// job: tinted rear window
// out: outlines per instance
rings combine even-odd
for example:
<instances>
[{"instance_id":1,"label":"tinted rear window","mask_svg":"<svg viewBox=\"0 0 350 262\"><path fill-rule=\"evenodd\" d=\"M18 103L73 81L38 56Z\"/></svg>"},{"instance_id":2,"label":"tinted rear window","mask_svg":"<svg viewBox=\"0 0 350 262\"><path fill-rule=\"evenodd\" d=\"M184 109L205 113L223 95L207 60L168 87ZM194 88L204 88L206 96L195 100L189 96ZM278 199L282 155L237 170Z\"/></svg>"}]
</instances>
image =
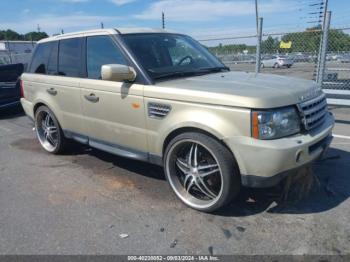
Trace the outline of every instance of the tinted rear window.
<instances>
[{"instance_id":1,"label":"tinted rear window","mask_svg":"<svg viewBox=\"0 0 350 262\"><path fill-rule=\"evenodd\" d=\"M61 40L59 46L59 55L58 74L61 75L71 77L80 77L82 73L81 71L82 67L81 51L83 40L82 38L75 38L73 39Z\"/></svg>"},{"instance_id":2,"label":"tinted rear window","mask_svg":"<svg viewBox=\"0 0 350 262\"><path fill-rule=\"evenodd\" d=\"M56 74L57 72L57 53L58 43L59 42L55 41L54 42L50 42L39 44L38 45L35 51L31 64L29 71L30 73L45 74ZM56 56L56 59L53 58Z\"/></svg>"},{"instance_id":3,"label":"tinted rear window","mask_svg":"<svg viewBox=\"0 0 350 262\"><path fill-rule=\"evenodd\" d=\"M53 42L52 44L51 51L48 62L47 70L47 74L52 75L57 75L58 65L58 42Z\"/></svg>"},{"instance_id":4,"label":"tinted rear window","mask_svg":"<svg viewBox=\"0 0 350 262\"><path fill-rule=\"evenodd\" d=\"M46 74L47 72L47 65L51 49L52 45L52 42L50 42L46 43L38 44L38 45L35 51L31 64L29 72L31 73Z\"/></svg>"}]
</instances>

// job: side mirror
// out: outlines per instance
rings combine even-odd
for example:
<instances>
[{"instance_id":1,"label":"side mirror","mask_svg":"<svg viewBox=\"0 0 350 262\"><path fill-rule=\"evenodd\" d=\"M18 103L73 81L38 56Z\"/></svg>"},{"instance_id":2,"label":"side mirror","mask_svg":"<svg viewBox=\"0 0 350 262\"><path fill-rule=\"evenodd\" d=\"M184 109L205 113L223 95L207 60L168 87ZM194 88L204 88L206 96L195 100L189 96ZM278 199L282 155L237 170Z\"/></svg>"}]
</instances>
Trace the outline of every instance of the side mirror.
<instances>
[{"instance_id":1,"label":"side mirror","mask_svg":"<svg viewBox=\"0 0 350 262\"><path fill-rule=\"evenodd\" d=\"M107 65L103 65L101 71L102 80L112 81L123 82L131 82L135 80L137 75L135 70L131 67L125 65L117 64L109 64Z\"/></svg>"}]
</instances>

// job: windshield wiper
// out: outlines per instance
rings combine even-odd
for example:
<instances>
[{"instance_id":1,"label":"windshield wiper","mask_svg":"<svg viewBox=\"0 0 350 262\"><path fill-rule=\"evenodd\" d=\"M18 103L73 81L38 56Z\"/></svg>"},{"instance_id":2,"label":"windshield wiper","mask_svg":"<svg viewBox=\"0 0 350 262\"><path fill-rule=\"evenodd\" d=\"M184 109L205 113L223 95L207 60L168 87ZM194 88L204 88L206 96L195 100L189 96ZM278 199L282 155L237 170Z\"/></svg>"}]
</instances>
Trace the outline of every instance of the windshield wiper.
<instances>
[{"instance_id":1,"label":"windshield wiper","mask_svg":"<svg viewBox=\"0 0 350 262\"><path fill-rule=\"evenodd\" d=\"M198 69L202 72L217 72L226 71L230 71L230 68L225 66L222 66L218 67L203 67Z\"/></svg>"},{"instance_id":2,"label":"windshield wiper","mask_svg":"<svg viewBox=\"0 0 350 262\"><path fill-rule=\"evenodd\" d=\"M158 79L174 77L180 77L196 75L204 73L201 71L174 71L176 72L171 72L158 75L154 76L154 79Z\"/></svg>"},{"instance_id":3,"label":"windshield wiper","mask_svg":"<svg viewBox=\"0 0 350 262\"><path fill-rule=\"evenodd\" d=\"M207 73L216 72L220 72L224 70L226 71L230 71L231 70L227 67L221 66L223 67L208 67L206 68L204 67L194 71L178 71L165 73L154 76L154 79L160 79L174 77L178 77L193 76L202 75Z\"/></svg>"}]
</instances>

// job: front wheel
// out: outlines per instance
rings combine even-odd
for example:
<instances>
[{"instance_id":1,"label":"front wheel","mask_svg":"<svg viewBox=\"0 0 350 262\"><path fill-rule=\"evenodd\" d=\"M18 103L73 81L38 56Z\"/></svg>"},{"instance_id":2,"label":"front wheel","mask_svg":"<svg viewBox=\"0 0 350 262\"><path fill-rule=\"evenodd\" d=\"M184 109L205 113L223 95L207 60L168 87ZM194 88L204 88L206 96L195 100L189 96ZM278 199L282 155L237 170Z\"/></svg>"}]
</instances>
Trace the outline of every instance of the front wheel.
<instances>
[{"instance_id":1,"label":"front wheel","mask_svg":"<svg viewBox=\"0 0 350 262\"><path fill-rule=\"evenodd\" d=\"M166 148L164 160L164 165L166 177L171 187L177 196L187 205L195 209L206 212L212 212L222 207L227 204L239 193L240 185L240 174L235 160L229 150L217 140L211 137L201 133L194 133L184 133L179 135L172 140Z\"/></svg>"}]
</instances>

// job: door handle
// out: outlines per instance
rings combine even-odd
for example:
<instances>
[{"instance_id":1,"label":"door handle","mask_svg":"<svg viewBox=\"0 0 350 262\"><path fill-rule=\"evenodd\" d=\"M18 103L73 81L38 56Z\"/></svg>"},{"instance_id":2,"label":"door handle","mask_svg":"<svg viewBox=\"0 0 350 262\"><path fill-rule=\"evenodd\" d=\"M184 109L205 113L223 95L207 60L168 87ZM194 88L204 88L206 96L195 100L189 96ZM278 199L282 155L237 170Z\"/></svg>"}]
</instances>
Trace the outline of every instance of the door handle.
<instances>
[{"instance_id":1,"label":"door handle","mask_svg":"<svg viewBox=\"0 0 350 262\"><path fill-rule=\"evenodd\" d=\"M54 89L54 88L50 88L46 90L50 95L57 95L57 90Z\"/></svg>"},{"instance_id":2,"label":"door handle","mask_svg":"<svg viewBox=\"0 0 350 262\"><path fill-rule=\"evenodd\" d=\"M99 102L99 96L98 98L95 94L91 93L90 95L84 95L85 99L91 102L95 103Z\"/></svg>"}]
</instances>

